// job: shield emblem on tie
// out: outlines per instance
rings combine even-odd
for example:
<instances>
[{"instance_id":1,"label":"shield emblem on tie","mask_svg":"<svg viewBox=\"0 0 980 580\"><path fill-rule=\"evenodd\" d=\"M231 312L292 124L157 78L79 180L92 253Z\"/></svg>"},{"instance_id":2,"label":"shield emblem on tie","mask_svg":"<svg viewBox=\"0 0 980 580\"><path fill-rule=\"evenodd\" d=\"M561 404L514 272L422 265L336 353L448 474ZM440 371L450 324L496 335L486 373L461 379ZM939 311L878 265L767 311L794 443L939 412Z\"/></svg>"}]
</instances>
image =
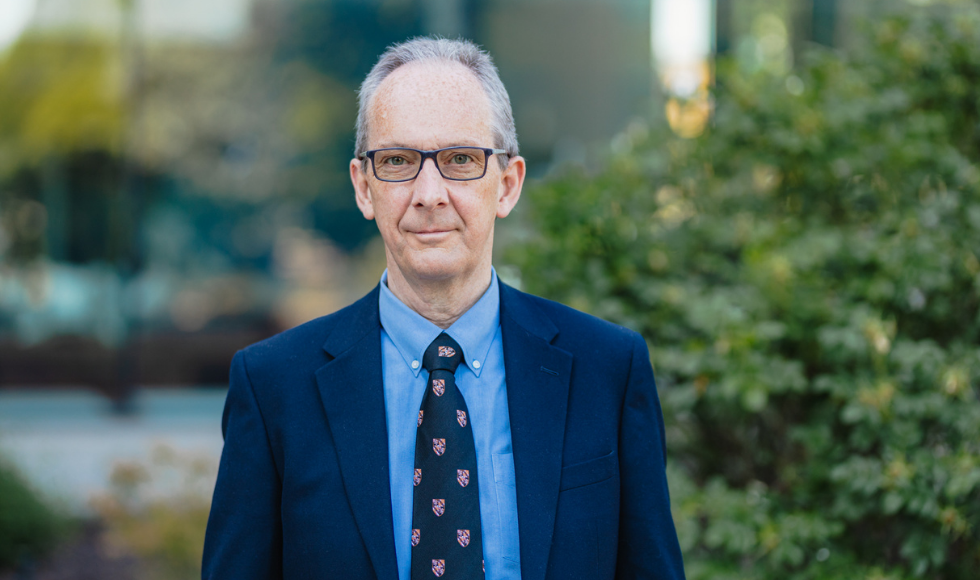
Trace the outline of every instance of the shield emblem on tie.
<instances>
[{"instance_id":1,"label":"shield emblem on tie","mask_svg":"<svg viewBox=\"0 0 980 580\"><path fill-rule=\"evenodd\" d=\"M441 357L452 357L456 354L455 350L451 347L445 346L438 346L438 355Z\"/></svg>"},{"instance_id":2,"label":"shield emblem on tie","mask_svg":"<svg viewBox=\"0 0 980 580\"><path fill-rule=\"evenodd\" d=\"M463 547L467 547L470 542L470 530L458 529L457 532L457 540L459 544Z\"/></svg>"},{"instance_id":3,"label":"shield emblem on tie","mask_svg":"<svg viewBox=\"0 0 980 580\"><path fill-rule=\"evenodd\" d=\"M444 438L439 439L433 439L433 449L437 456L441 456L445 453L446 449L446 443Z\"/></svg>"},{"instance_id":4,"label":"shield emblem on tie","mask_svg":"<svg viewBox=\"0 0 980 580\"><path fill-rule=\"evenodd\" d=\"M419 485L419 484L421 480L421 468L415 468L414 473L414 484L415 486Z\"/></svg>"},{"instance_id":5,"label":"shield emblem on tie","mask_svg":"<svg viewBox=\"0 0 980 580\"><path fill-rule=\"evenodd\" d=\"M467 486L469 482L469 471L467 470L457 469L457 480L459 484L463 487Z\"/></svg>"},{"instance_id":6,"label":"shield emblem on tie","mask_svg":"<svg viewBox=\"0 0 980 580\"><path fill-rule=\"evenodd\" d=\"M411 542L413 547L417 546L419 544L420 538L420 529L413 529L412 531Z\"/></svg>"},{"instance_id":7,"label":"shield emblem on tie","mask_svg":"<svg viewBox=\"0 0 980 580\"><path fill-rule=\"evenodd\" d=\"M445 560L441 559L437 560L433 559L432 562L432 571L436 577L441 577L445 572Z\"/></svg>"},{"instance_id":8,"label":"shield emblem on tie","mask_svg":"<svg viewBox=\"0 0 980 580\"><path fill-rule=\"evenodd\" d=\"M456 409L456 421L460 427L466 427L466 411L461 411L458 409Z\"/></svg>"},{"instance_id":9,"label":"shield emblem on tie","mask_svg":"<svg viewBox=\"0 0 980 580\"><path fill-rule=\"evenodd\" d=\"M445 511L445 499L432 499L432 509L436 516L442 516Z\"/></svg>"},{"instance_id":10,"label":"shield emblem on tie","mask_svg":"<svg viewBox=\"0 0 980 580\"><path fill-rule=\"evenodd\" d=\"M442 396L445 392L445 379L433 379L433 392L438 396Z\"/></svg>"},{"instance_id":11,"label":"shield emblem on tie","mask_svg":"<svg viewBox=\"0 0 980 580\"><path fill-rule=\"evenodd\" d=\"M419 426L421 425L423 421L423 417L424 411L422 410L420 410L418 416L417 426Z\"/></svg>"}]
</instances>

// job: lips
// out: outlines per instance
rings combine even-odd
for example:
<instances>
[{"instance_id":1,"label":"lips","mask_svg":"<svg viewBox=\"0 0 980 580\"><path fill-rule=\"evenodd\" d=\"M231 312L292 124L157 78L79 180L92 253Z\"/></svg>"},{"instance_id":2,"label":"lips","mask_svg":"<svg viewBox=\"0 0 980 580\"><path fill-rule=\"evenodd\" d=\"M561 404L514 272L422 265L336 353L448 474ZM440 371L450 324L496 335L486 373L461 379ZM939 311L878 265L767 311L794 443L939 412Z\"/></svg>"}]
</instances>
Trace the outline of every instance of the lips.
<instances>
[{"instance_id":1,"label":"lips","mask_svg":"<svg viewBox=\"0 0 980 580\"><path fill-rule=\"evenodd\" d=\"M424 236L432 236L441 234L445 234L454 230L452 229L440 229L432 228L430 229L417 230L410 232L417 235Z\"/></svg>"}]
</instances>

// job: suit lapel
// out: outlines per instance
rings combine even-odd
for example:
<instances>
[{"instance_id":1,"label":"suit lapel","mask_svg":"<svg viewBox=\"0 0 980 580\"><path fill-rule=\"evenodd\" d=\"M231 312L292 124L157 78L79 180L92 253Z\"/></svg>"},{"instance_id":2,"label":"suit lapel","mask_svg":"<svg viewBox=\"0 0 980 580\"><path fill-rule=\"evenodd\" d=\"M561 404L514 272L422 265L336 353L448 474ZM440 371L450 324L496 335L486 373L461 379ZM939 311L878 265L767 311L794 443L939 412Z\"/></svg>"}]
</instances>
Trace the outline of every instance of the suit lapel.
<instances>
[{"instance_id":1,"label":"suit lapel","mask_svg":"<svg viewBox=\"0 0 980 580\"><path fill-rule=\"evenodd\" d=\"M397 575L389 478L389 469L378 308L378 287L347 310L347 318L339 320L324 346L324 350L334 358L315 373L333 439L350 505L378 579L396 579Z\"/></svg>"},{"instance_id":2,"label":"suit lapel","mask_svg":"<svg viewBox=\"0 0 980 580\"><path fill-rule=\"evenodd\" d=\"M501 283L501 325L516 480L522 578L529 580L543 580L546 571L556 516L561 469L572 354L549 344L559 330L525 295Z\"/></svg>"},{"instance_id":3,"label":"suit lapel","mask_svg":"<svg viewBox=\"0 0 980 580\"><path fill-rule=\"evenodd\" d=\"M546 572L557 507L572 355L550 344L559 330L525 295L501 283L501 324L516 479L522 576L526 580L542 580ZM315 373L351 508L378 579L397 579L389 477L378 303L378 288L347 309L346 317L337 322L323 349L334 358Z\"/></svg>"}]
</instances>

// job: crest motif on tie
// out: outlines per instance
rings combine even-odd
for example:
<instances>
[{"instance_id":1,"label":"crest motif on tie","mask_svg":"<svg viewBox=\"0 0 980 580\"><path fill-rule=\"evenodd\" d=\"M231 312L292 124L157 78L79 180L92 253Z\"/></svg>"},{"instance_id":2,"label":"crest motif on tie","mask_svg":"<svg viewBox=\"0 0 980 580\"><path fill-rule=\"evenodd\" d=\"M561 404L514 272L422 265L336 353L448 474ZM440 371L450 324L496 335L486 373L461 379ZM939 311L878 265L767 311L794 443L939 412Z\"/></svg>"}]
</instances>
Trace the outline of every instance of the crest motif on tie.
<instances>
[{"instance_id":1,"label":"crest motif on tie","mask_svg":"<svg viewBox=\"0 0 980 580\"><path fill-rule=\"evenodd\" d=\"M421 468L415 468L414 473L414 485L417 486L420 484L422 471Z\"/></svg>"},{"instance_id":2,"label":"crest motif on tie","mask_svg":"<svg viewBox=\"0 0 980 580\"><path fill-rule=\"evenodd\" d=\"M436 516L442 516L445 511L445 499L432 499L432 509Z\"/></svg>"},{"instance_id":3,"label":"crest motif on tie","mask_svg":"<svg viewBox=\"0 0 980 580\"><path fill-rule=\"evenodd\" d=\"M461 410L457 410L457 420L461 427L466 427L467 419L466 412Z\"/></svg>"},{"instance_id":4,"label":"crest motif on tie","mask_svg":"<svg viewBox=\"0 0 980 580\"><path fill-rule=\"evenodd\" d=\"M419 426L421 425L423 421L423 417L424 411L422 410L420 410L418 416L417 426Z\"/></svg>"},{"instance_id":5,"label":"crest motif on tie","mask_svg":"<svg viewBox=\"0 0 980 580\"><path fill-rule=\"evenodd\" d=\"M433 559L432 562L432 571L436 577L441 577L445 572L445 560L441 559L437 560Z\"/></svg>"},{"instance_id":6,"label":"crest motif on tie","mask_svg":"<svg viewBox=\"0 0 980 580\"><path fill-rule=\"evenodd\" d=\"M433 439L433 449L437 456L441 456L445 453L446 449L446 443L444 437L439 439Z\"/></svg>"},{"instance_id":7,"label":"crest motif on tie","mask_svg":"<svg viewBox=\"0 0 980 580\"><path fill-rule=\"evenodd\" d=\"M457 469L457 480L459 484L463 487L467 486L469 482L469 470Z\"/></svg>"},{"instance_id":8,"label":"crest motif on tie","mask_svg":"<svg viewBox=\"0 0 980 580\"><path fill-rule=\"evenodd\" d=\"M419 544L420 538L420 529L413 529L412 531L411 542L413 547L417 546Z\"/></svg>"},{"instance_id":9,"label":"crest motif on tie","mask_svg":"<svg viewBox=\"0 0 980 580\"><path fill-rule=\"evenodd\" d=\"M438 355L441 357L451 357L455 356L456 352L452 347L444 346L438 346Z\"/></svg>"},{"instance_id":10,"label":"crest motif on tie","mask_svg":"<svg viewBox=\"0 0 980 580\"><path fill-rule=\"evenodd\" d=\"M433 392L438 396L442 396L445 392L445 379L433 379Z\"/></svg>"},{"instance_id":11,"label":"crest motif on tie","mask_svg":"<svg viewBox=\"0 0 980 580\"><path fill-rule=\"evenodd\" d=\"M463 547L467 547L470 542L470 530L464 529L457 529L457 540L459 544Z\"/></svg>"}]
</instances>

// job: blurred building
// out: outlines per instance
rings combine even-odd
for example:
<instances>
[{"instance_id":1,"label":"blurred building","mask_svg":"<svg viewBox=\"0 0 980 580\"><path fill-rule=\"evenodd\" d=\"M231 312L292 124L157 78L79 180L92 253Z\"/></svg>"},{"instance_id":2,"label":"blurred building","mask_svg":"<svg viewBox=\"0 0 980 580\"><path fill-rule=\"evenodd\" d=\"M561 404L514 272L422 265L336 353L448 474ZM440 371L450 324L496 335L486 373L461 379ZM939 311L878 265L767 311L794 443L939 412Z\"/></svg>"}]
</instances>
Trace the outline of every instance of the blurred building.
<instances>
[{"instance_id":1,"label":"blurred building","mask_svg":"<svg viewBox=\"0 0 980 580\"><path fill-rule=\"evenodd\" d=\"M352 152L356 87L385 46L420 33L470 37L491 51L510 92L522 147L534 177L566 164L595 164L630 123L649 123L665 116L678 131L696 131L707 119L712 56L717 50L789 73L795 53L808 42L836 43L846 36L849 9L832 0L690 0L703 8L682 24L666 23L700 39L696 60L672 66L652 36L672 0L209 0L5 0L0 27L0 388L39 385L91 386L124 399L136 385L225 384L229 357L238 348L277 331L341 307L375 284L384 264L373 224L363 220L353 203L346 167Z\"/></svg>"}]
</instances>

